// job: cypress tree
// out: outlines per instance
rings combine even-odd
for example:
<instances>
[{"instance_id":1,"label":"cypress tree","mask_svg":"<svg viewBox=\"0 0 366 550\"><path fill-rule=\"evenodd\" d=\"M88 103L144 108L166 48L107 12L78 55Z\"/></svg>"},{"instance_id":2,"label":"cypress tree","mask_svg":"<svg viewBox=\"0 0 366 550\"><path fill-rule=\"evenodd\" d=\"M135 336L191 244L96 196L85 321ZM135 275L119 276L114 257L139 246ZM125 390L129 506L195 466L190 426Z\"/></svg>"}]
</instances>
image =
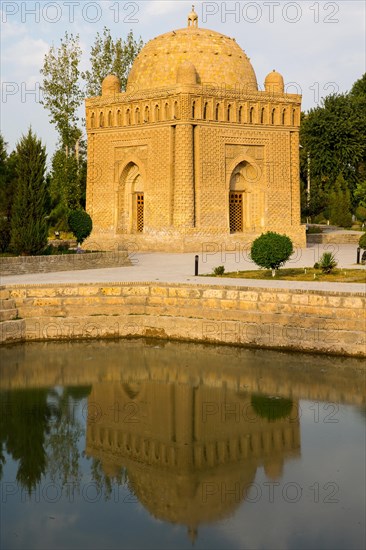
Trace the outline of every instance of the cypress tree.
<instances>
[{"instance_id":1,"label":"cypress tree","mask_svg":"<svg viewBox=\"0 0 366 550\"><path fill-rule=\"evenodd\" d=\"M46 218L48 197L47 184L45 177L46 155L46 149L30 128L28 134L22 137L17 146L17 161L16 166L17 184L12 213L11 234L11 248L15 253L25 255L34 255L40 253L47 246L48 226Z\"/></svg>"}]
</instances>

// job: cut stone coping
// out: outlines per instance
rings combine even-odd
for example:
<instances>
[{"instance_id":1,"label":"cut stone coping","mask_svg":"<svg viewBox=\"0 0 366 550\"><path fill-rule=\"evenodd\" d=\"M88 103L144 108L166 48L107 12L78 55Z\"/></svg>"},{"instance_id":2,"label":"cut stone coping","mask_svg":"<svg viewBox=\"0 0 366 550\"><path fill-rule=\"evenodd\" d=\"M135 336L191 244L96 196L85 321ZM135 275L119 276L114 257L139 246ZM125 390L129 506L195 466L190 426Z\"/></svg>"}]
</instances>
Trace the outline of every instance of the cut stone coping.
<instances>
[{"instance_id":1,"label":"cut stone coping","mask_svg":"<svg viewBox=\"0 0 366 550\"><path fill-rule=\"evenodd\" d=\"M70 283L66 282L54 283L29 283L1 285L0 289L21 288L35 288L40 287L44 288L67 287L86 287L90 286L95 287L114 286L118 286L122 287L146 285L151 286L190 287L194 286L200 289L207 289L208 284L201 284L186 282L142 281L133 281L129 282L123 281L114 282L110 281L106 282L78 282ZM324 292L342 296L346 294L352 296L366 297L366 291L357 291L353 292L348 290L316 289L310 289L279 287L255 287L248 285L226 285L214 285L224 290L235 290L250 291L254 288L258 288L262 291L267 291L271 292L276 291L285 293L289 291L297 293L305 293L316 294ZM343 285L348 283L339 283Z\"/></svg>"}]
</instances>

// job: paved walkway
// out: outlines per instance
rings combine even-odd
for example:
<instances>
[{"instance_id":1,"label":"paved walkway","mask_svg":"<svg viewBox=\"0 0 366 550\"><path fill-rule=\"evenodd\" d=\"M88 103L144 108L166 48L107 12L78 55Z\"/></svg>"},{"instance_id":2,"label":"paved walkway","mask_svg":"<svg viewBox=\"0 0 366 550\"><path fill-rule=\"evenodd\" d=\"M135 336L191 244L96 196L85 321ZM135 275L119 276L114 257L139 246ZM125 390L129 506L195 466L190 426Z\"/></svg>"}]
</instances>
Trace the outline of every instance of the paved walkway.
<instances>
[{"instance_id":1,"label":"paved walkway","mask_svg":"<svg viewBox=\"0 0 366 550\"><path fill-rule=\"evenodd\" d=\"M289 288L359 292L366 292L366 284L285 281L271 280L238 279L207 277L194 277L194 270L195 253L174 254L168 253L133 253L131 257L132 267L108 268L22 275L1 277L1 284L35 284L50 283L139 282L170 282L218 285L277 288ZM325 250L330 250L336 255L339 267L347 268L356 267L365 270L365 266L356 266L356 247L352 245L312 245L306 249L300 249L286 266L291 267L311 267L320 257ZM224 251L208 254L197 252L199 259L199 274L211 274L213 267L224 265L226 271L257 269L244 252L230 253Z\"/></svg>"}]
</instances>

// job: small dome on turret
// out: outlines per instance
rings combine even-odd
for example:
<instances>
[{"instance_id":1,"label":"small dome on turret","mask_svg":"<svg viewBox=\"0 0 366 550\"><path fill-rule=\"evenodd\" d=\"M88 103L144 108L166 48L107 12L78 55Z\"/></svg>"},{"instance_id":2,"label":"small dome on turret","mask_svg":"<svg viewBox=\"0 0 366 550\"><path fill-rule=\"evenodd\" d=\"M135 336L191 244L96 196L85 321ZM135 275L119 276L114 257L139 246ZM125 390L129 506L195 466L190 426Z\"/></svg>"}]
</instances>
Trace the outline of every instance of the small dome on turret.
<instances>
[{"instance_id":1,"label":"small dome on turret","mask_svg":"<svg viewBox=\"0 0 366 550\"><path fill-rule=\"evenodd\" d=\"M108 74L104 79L102 83L102 94L103 96L108 95L114 95L118 93L121 93L121 84L120 80L117 76L113 74Z\"/></svg>"},{"instance_id":2,"label":"small dome on turret","mask_svg":"<svg viewBox=\"0 0 366 550\"><path fill-rule=\"evenodd\" d=\"M189 13L188 18L188 27L197 27L198 25L198 16L194 9L194 5L192 5L192 11Z\"/></svg>"},{"instance_id":3,"label":"small dome on turret","mask_svg":"<svg viewBox=\"0 0 366 550\"><path fill-rule=\"evenodd\" d=\"M265 90L266 92L275 93L284 93L284 80L282 75L274 70L268 74L265 79Z\"/></svg>"},{"instance_id":4,"label":"small dome on turret","mask_svg":"<svg viewBox=\"0 0 366 550\"><path fill-rule=\"evenodd\" d=\"M178 66L177 71L176 80L177 84L184 84L188 85L197 84L197 72L194 64L188 61L184 61Z\"/></svg>"}]
</instances>

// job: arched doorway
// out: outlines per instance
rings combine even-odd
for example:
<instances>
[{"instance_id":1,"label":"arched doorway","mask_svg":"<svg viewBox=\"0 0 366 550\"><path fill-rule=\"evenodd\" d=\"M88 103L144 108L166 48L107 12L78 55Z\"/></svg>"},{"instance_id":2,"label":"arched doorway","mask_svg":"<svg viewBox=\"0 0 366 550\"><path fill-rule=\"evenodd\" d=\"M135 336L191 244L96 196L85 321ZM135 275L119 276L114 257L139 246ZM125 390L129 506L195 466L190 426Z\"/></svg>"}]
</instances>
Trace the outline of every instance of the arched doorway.
<instances>
[{"instance_id":1,"label":"arched doorway","mask_svg":"<svg viewBox=\"0 0 366 550\"><path fill-rule=\"evenodd\" d=\"M265 226L265 196L260 169L246 161L241 161L234 169L231 175L230 181L229 198L229 219L230 233L239 233L248 230L254 230Z\"/></svg>"},{"instance_id":2,"label":"arched doorway","mask_svg":"<svg viewBox=\"0 0 366 550\"><path fill-rule=\"evenodd\" d=\"M144 191L144 182L138 165L131 161L123 170L120 179L118 203L118 212L117 233L142 233L144 229L144 213L145 208Z\"/></svg>"}]
</instances>

